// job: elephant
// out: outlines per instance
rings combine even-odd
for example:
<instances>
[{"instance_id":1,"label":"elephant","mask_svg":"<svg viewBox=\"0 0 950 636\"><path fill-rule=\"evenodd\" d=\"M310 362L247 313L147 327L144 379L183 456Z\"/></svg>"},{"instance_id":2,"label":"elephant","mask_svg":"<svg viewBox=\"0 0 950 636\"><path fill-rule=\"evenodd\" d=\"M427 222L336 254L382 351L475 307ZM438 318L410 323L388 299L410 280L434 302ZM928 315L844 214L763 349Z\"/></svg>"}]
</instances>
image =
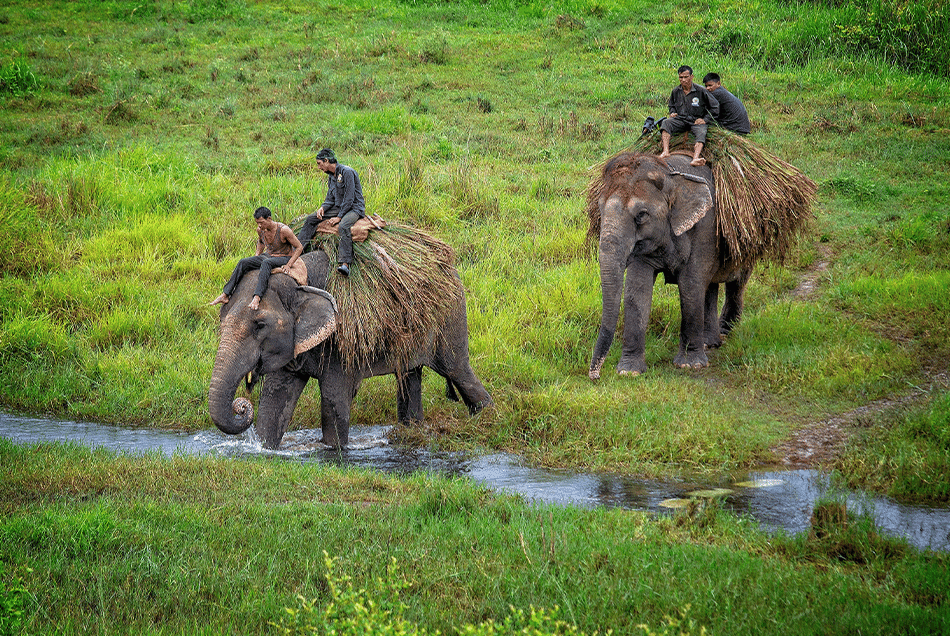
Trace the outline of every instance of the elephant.
<instances>
[{"instance_id":1,"label":"elephant","mask_svg":"<svg viewBox=\"0 0 950 636\"><path fill-rule=\"evenodd\" d=\"M721 346L723 335L729 333L742 315L744 294L753 265L731 258L725 242L717 233L717 214L713 176L709 166L692 167L688 155L674 154L665 159L649 154L621 153L604 164L601 189L596 203L600 224L598 251L602 292L602 317L589 368L589 378L598 379L614 337L620 311L622 286L624 309L623 347L617 370L622 375L638 375L646 371L645 340L656 277L662 272L666 283L678 285L681 313L679 350L673 364L680 368L700 369L709 365L705 349ZM725 298L721 315L716 319L720 283L725 285ZM592 212L592 233L595 220Z\"/></svg>"},{"instance_id":2,"label":"elephant","mask_svg":"<svg viewBox=\"0 0 950 636\"><path fill-rule=\"evenodd\" d=\"M242 279L228 303L221 306L218 348L209 385L208 402L211 419L222 432L234 435L246 431L254 421L254 410L248 398L233 399L243 379L249 390L262 377L256 431L264 448L277 449L290 422L300 395L310 378L316 378L320 386L322 443L337 448L348 445L351 405L362 379L373 376L397 373L397 410L399 422L419 421L423 418L421 395L422 366L427 366L446 378L446 396L457 401L456 389L472 415L494 402L470 366L465 296L447 315L441 332L413 345L412 358L403 367L384 353L360 366L345 365L333 335L337 325L338 315L335 300L325 289L330 261L325 251L315 250L300 257L308 269L308 282L316 286L301 286L288 275L274 275L257 311L247 307L254 290L255 273Z\"/></svg>"}]
</instances>

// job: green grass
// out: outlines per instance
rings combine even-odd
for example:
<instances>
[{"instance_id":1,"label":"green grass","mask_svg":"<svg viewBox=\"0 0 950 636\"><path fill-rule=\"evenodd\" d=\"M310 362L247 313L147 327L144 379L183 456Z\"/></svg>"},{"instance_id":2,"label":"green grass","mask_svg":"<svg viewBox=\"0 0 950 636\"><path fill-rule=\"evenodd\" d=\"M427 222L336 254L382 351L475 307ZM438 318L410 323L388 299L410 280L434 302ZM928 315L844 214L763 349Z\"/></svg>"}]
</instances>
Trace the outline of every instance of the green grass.
<instances>
[{"instance_id":1,"label":"green grass","mask_svg":"<svg viewBox=\"0 0 950 636\"><path fill-rule=\"evenodd\" d=\"M252 250L251 210L267 204L283 222L313 210L324 197L324 181L311 160L315 150L328 145L360 173L370 211L419 226L453 245L467 293L473 364L498 406L473 420L442 398L438 382L427 378L425 405L435 443L508 449L541 464L657 474L733 470L770 460L769 448L803 422L818 421L886 396L901 396L947 366L947 252L950 242L947 139L950 108L941 38L912 40L945 24L945 6L927 2L928 13L882 0L860 15L851 3L689 3L617 1L407 3L253 3L221 0L188 3L13 3L0 10L0 40L10 52L0 63L4 73L37 79L31 90L0 91L0 362L0 404L8 408L109 422L195 429L209 427L205 398L216 342L216 311L207 307L237 260ZM706 371L681 373L670 367L678 342L679 304L675 288L658 285L648 332L646 376L636 379L613 377L619 344L609 354L604 379L593 385L585 376L601 310L596 250L585 244L584 198L591 167L631 143L645 116L662 114L678 64L719 72L750 109L755 141L803 170L820 185L814 226L784 265L760 266L748 290L745 318ZM356 425L395 421L392 380L365 382L353 411ZM791 295L799 279L820 257L831 260L808 300ZM320 418L316 386L303 396L293 425L314 427ZM859 36L879 24L894 24L880 43Z\"/></svg>"},{"instance_id":2,"label":"green grass","mask_svg":"<svg viewBox=\"0 0 950 636\"><path fill-rule=\"evenodd\" d=\"M140 426L207 429L206 393L216 346L217 312L207 307L239 258L253 251L252 210L266 204L282 222L314 210L326 194L313 152L326 145L359 171L370 211L417 225L452 244L467 293L472 363L497 403L475 419L445 399L435 374L424 377L425 426L402 438L448 448L485 447L519 453L533 464L658 475L740 469L770 461L770 449L797 427L923 387L931 391L926 403L858 421L865 429L836 466L846 482L913 500L948 501L947 372L950 227L950 109L946 2L849 2L576 0L346 3L148 0L143 2L6 3L0 10L0 399L2 408ZM752 522L703 505L658 521L629 511L531 507L466 483L418 475L403 479L274 461L119 455L67 445L18 447L0 439L0 633L274 634L294 610L306 626L343 629L345 621L308 619L336 603L343 615L398 589L399 601L359 615L395 632L509 633L525 621L545 632L742 634L943 633L950 629L947 558L881 537L864 517L795 538L763 535ZM704 371L673 370L680 316L676 289L657 286L647 340L648 373L634 380L613 375L620 343L611 352L601 382L585 377L600 315L598 267L583 213L589 168L632 143L647 115L660 116L681 63L719 73L750 110L755 141L803 170L820 185L812 228L783 264L760 265L748 289L744 319ZM392 377L365 381L353 406L356 425L395 422ZM304 391L293 425L316 427L320 408L316 385ZM793 294L801 278L825 260L809 297Z\"/></svg>"},{"instance_id":3,"label":"green grass","mask_svg":"<svg viewBox=\"0 0 950 636\"><path fill-rule=\"evenodd\" d=\"M421 475L395 481L371 472L259 459L244 461L203 457L125 456L68 445L17 446L0 439L0 554L6 595L20 600L22 633L84 632L269 634L289 617L285 609L304 610L299 595L321 612L334 600L344 615L354 598L372 599L384 609L395 585L406 624L431 632L506 620L530 607L560 611L560 619L586 633L640 633L640 624L663 629L669 617L714 633L740 634L862 632L940 633L949 623L946 554L916 551L903 542L883 538L859 518L841 527L825 525L821 536L792 538L763 535L752 521L721 512L714 505L693 507L679 515L652 520L643 513L524 505L515 498L494 495L463 480L447 480ZM346 625L315 621L323 630ZM349 577L354 587L348 589L340 577ZM332 572L323 552L333 557ZM399 573L389 571L394 558Z\"/></svg>"},{"instance_id":4,"label":"green grass","mask_svg":"<svg viewBox=\"0 0 950 636\"><path fill-rule=\"evenodd\" d=\"M925 500L940 502L950 501L950 490L945 477L950 465L950 394L945 391L934 394L925 405L914 408L906 408L891 414L870 418L868 430L855 439L839 463L838 469L853 483L865 486L900 499Z\"/></svg>"}]
</instances>

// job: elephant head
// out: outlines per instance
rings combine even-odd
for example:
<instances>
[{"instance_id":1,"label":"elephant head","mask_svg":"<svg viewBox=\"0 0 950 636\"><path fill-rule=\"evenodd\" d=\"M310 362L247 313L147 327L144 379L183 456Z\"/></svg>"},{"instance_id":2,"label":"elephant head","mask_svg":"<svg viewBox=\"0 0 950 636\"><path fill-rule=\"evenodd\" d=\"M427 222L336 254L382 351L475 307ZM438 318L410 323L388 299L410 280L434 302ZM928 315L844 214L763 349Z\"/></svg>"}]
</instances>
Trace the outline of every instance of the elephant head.
<instances>
[{"instance_id":1,"label":"elephant head","mask_svg":"<svg viewBox=\"0 0 950 636\"><path fill-rule=\"evenodd\" d=\"M692 168L675 156L668 162L656 156L624 153L614 158L603 167L599 200L599 259L601 278L603 311L599 336L594 348L589 374L592 379L597 379L612 342L618 321L622 294L626 296L628 314L637 324L627 326L633 339L646 330L655 272L664 271L672 281L690 255L692 243L688 234L714 206L711 174L707 168ZM638 269L633 281L628 275L627 289L624 293L624 275L631 266ZM620 372L640 372L644 369L620 367Z\"/></svg>"},{"instance_id":2,"label":"elephant head","mask_svg":"<svg viewBox=\"0 0 950 636\"><path fill-rule=\"evenodd\" d=\"M208 397L209 409L212 420L221 431L228 434L242 434L254 421L254 412L248 399L234 397L242 380L247 380L248 388L261 377L281 369L293 361L295 357L315 347L328 338L336 329L336 304L329 292L311 287L301 287L287 275L276 275L271 278L269 287L256 311L248 307L256 280L256 272L250 272L241 282L229 301L220 310L220 341L214 364Z\"/></svg>"}]
</instances>

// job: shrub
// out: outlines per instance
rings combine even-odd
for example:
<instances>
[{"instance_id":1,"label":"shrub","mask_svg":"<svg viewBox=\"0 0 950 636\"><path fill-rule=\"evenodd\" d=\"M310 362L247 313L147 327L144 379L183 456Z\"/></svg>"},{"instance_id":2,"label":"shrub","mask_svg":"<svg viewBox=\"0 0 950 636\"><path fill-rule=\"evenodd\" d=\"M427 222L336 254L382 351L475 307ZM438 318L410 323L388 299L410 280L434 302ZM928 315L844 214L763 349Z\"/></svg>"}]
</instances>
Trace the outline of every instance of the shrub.
<instances>
[{"instance_id":1,"label":"shrub","mask_svg":"<svg viewBox=\"0 0 950 636\"><path fill-rule=\"evenodd\" d=\"M33 93L38 89L38 83L34 74L24 59L14 59L7 63L0 65L0 93L10 93L17 97L19 97Z\"/></svg>"},{"instance_id":2,"label":"shrub","mask_svg":"<svg viewBox=\"0 0 950 636\"><path fill-rule=\"evenodd\" d=\"M280 633L285 635L312 634L339 636L373 634L400 636L425 635L428 631L404 618L404 613L408 606L399 599L400 592L411 585L399 573L394 557L388 566L385 580L376 578L377 589L371 593L364 588L355 589L351 576L334 573L336 559L331 559L324 550L324 560L327 572L326 576L330 599L322 610L318 609L318 599L309 600L298 594L299 608L284 608L286 615L279 624L271 623ZM534 636L561 635L583 635L577 627L558 618L559 609L548 610L531 607L528 612L517 608L511 608L511 614L499 623L490 619L477 625L469 624L456 629L459 634L467 636L500 636L521 634Z\"/></svg>"}]
</instances>

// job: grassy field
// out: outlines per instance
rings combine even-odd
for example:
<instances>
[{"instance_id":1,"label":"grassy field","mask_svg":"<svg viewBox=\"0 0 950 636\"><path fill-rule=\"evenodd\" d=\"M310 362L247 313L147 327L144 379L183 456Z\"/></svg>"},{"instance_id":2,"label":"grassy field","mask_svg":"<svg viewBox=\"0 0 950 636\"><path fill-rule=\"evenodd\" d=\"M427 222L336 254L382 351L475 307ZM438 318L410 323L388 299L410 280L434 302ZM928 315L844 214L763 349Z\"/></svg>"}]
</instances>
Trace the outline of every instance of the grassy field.
<instances>
[{"instance_id":1,"label":"grassy field","mask_svg":"<svg viewBox=\"0 0 950 636\"><path fill-rule=\"evenodd\" d=\"M425 228L453 244L467 289L474 365L499 407L472 422L440 397L434 377L426 386L426 410L447 443L491 446L525 454L538 463L651 473L732 469L770 460L769 447L796 427L877 399L905 394L947 368L950 299L948 183L950 112L944 76L925 66L930 48L902 68L890 65L886 51L864 51L840 33L852 14L807 3L762 5L749 17L741 1L687 8L673 4L483 4L349 3L342 13L323 5L223 2L18 4L0 12L4 48L0 194L5 231L0 248L0 367L5 378L0 400L8 408L128 424L202 428L210 425L204 400L215 343L216 311L206 307L238 258L251 251L251 210L267 204L285 221L315 209L325 192L312 153L326 145L360 172L371 211ZM647 377L589 382L585 373L601 310L595 248L584 243L583 199L591 167L633 141L646 115L659 115L681 61L719 72L750 109L756 142L802 169L821 185L812 230L782 266L762 264L749 289L746 318L706 371L682 374L669 364L676 347L679 311L675 287L658 286L650 327ZM355 424L394 420L391 379L380 379L365 384L355 407ZM297 426L315 426L320 414L316 386L307 391L294 419ZM822 264L813 294L791 294L801 278ZM946 16L937 10L915 27L923 31Z\"/></svg>"},{"instance_id":2,"label":"grassy field","mask_svg":"<svg viewBox=\"0 0 950 636\"><path fill-rule=\"evenodd\" d=\"M433 373L423 382L427 424L417 439L451 448L491 448L514 452L539 465L666 475L739 469L774 460L770 448L797 429L873 402L921 394L915 405L856 422L862 430L835 466L849 483L916 500L947 501L950 454L947 361L950 350L950 57L948 8L944 2L615 1L511 2L256 2L235 0L14 2L0 8L0 405L7 409L130 425L199 429L211 427L205 400L216 343L217 311L208 307L238 259L253 251L253 209L266 204L284 222L319 206L326 187L312 157L325 145L360 173L369 210L423 228L453 245L467 293L473 365L497 404L474 419L445 399ZM362 545L340 565L369 586L393 554L411 576L409 621L434 629L503 619L515 607L560 605L570 625L633 634L641 622L662 633L668 615L720 633L801 633L873 630L897 620L907 633L945 625L946 562L937 559L938 583L913 583L922 556L907 552L894 557L909 574L896 583L881 568L827 555L821 546L772 541L718 514L699 532L622 513L530 509L457 484L334 474L260 463L86 457L77 449L22 451L3 446L2 473L4 603L18 596L16 580L36 599L27 620L34 629L215 634L246 623L262 634L299 593L327 599L320 545L334 557ZM601 312L596 248L585 244L584 198L592 167L633 143L646 116L661 116L681 63L722 74L724 85L744 100L753 122L752 140L805 171L819 186L814 223L784 263L760 264L749 287L744 319L704 371L680 372L670 365L678 343L679 305L675 287L657 287L648 335L648 374L634 379L615 376L616 343L598 383L586 377ZM355 425L396 421L392 378L364 382L353 408ZM335 492L343 480L367 482L352 498L320 499L278 487L311 481ZM319 390L313 382L296 410L295 427L319 425ZM160 485L181 470L181 492L121 485L138 473ZM442 497L460 497L463 513L434 514ZM42 462L61 466L66 477L42 480ZM586 547L578 528L594 528L602 547ZM509 516L502 529L483 534L493 515ZM228 478L243 484L217 495L213 485ZM564 539L549 559L544 546L553 534ZM95 471L127 466L96 483ZM600 590L619 589L613 604ZM443 569L464 555L455 574Z\"/></svg>"},{"instance_id":3,"label":"grassy field","mask_svg":"<svg viewBox=\"0 0 950 636\"><path fill-rule=\"evenodd\" d=\"M795 538L763 536L756 523L706 506L651 521L644 513L531 506L486 492L464 480L449 481L420 475L395 481L370 472L275 461L151 456L136 458L59 444L20 448L0 439L0 575L5 580L0 606L19 610L22 633L243 634L298 633L338 634L401 633L539 634L569 634L552 620L535 620L534 631L521 632L515 610L543 609L586 634L712 634L945 633L950 626L950 565L947 554L917 551L880 536L862 519ZM490 624L507 620L515 627L490 631Z\"/></svg>"}]
</instances>

